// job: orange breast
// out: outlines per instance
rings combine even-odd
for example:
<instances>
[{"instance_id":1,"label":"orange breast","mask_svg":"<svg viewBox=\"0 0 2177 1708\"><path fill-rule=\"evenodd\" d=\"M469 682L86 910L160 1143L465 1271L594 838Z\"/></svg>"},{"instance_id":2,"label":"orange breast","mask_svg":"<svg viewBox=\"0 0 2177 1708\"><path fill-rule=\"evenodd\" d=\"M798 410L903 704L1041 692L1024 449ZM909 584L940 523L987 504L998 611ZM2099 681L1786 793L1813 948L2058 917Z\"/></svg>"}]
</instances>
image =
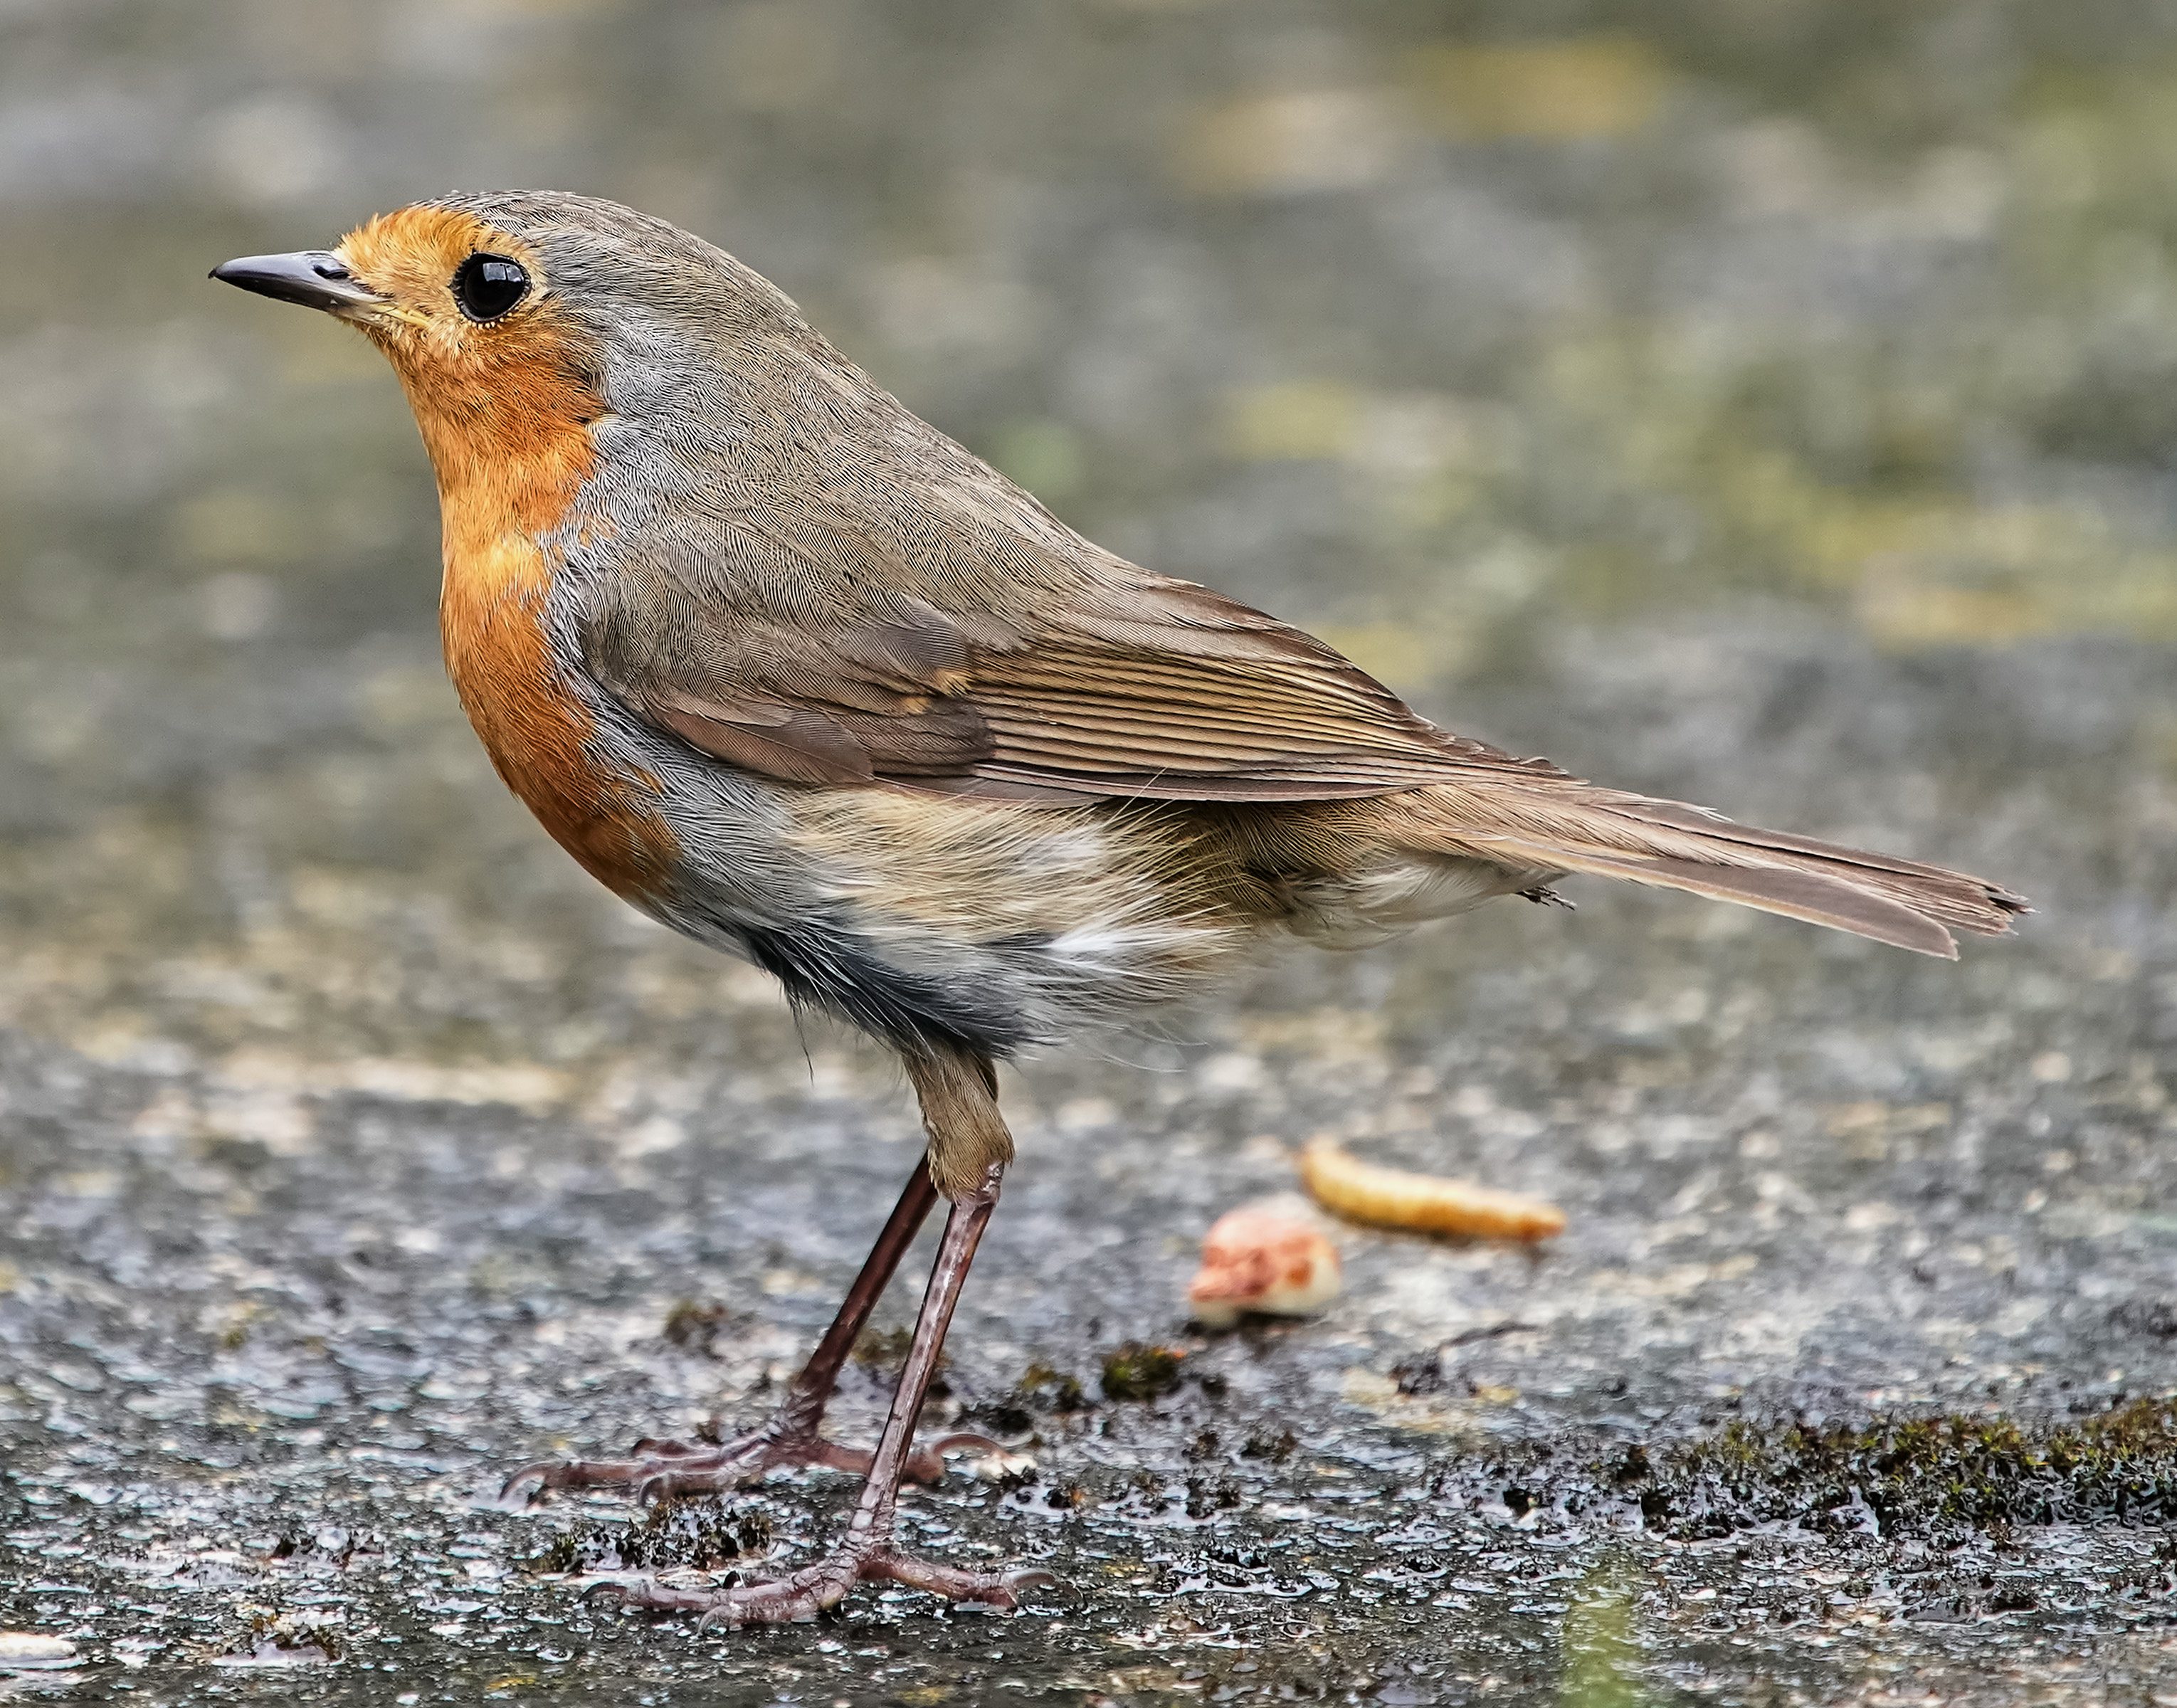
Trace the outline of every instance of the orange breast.
<instances>
[{"instance_id":1,"label":"orange breast","mask_svg":"<svg viewBox=\"0 0 2177 1708\"><path fill-rule=\"evenodd\" d=\"M593 720L567 686L543 621L549 568L531 537L518 533L492 537L473 505L446 505L446 572L441 603L442 636L449 671L463 705L500 776L548 831L591 874L624 898L636 899L659 891L679 855L677 842L649 799L655 780L607 772L591 758Z\"/></svg>"}]
</instances>

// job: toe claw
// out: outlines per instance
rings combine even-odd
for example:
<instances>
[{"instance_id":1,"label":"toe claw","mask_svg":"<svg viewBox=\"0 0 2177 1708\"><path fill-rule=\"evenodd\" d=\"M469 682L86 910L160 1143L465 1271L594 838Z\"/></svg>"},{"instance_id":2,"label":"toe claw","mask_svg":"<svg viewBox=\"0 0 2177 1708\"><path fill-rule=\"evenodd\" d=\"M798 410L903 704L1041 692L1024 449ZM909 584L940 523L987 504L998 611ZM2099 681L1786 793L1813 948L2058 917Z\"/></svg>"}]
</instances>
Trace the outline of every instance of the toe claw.
<instances>
[{"instance_id":1,"label":"toe claw","mask_svg":"<svg viewBox=\"0 0 2177 1708\"><path fill-rule=\"evenodd\" d=\"M1002 1452L1001 1444L983 1435L970 1432L956 1432L915 1447L907 1459L903 1476L917 1482L929 1484L941 1481L946 1472L945 1455L954 1451L985 1454Z\"/></svg>"},{"instance_id":2,"label":"toe claw","mask_svg":"<svg viewBox=\"0 0 2177 1708\"><path fill-rule=\"evenodd\" d=\"M780 1436L762 1429L723 1445L649 1438L636 1442L630 1458L619 1461L542 1460L518 1468L502 1485L499 1499L505 1503L521 1493L532 1500L544 1492L570 1488L613 1488L630 1492L638 1502L651 1502L681 1494L730 1490L756 1481L772 1466L832 1463L839 1450L816 1436Z\"/></svg>"},{"instance_id":3,"label":"toe claw","mask_svg":"<svg viewBox=\"0 0 2177 1708\"><path fill-rule=\"evenodd\" d=\"M1052 1573L1039 1567L988 1574L968 1571L898 1552L887 1542L864 1542L846 1546L822 1560L783 1579L737 1585L729 1574L717 1588L702 1590L668 1586L651 1579L605 1580L585 1593L614 1596L625 1605L658 1613L695 1613L699 1631L815 1620L843 1599L859 1581L887 1580L933 1592L968 1610L1015 1611L1023 1591L1059 1582Z\"/></svg>"},{"instance_id":4,"label":"toe claw","mask_svg":"<svg viewBox=\"0 0 2177 1708\"><path fill-rule=\"evenodd\" d=\"M554 1461L537 1461L519 1467L503 1480L496 1498L502 1504L514 1501L518 1494L525 1505L548 1487Z\"/></svg>"},{"instance_id":5,"label":"toe claw","mask_svg":"<svg viewBox=\"0 0 2177 1708\"><path fill-rule=\"evenodd\" d=\"M537 1496L559 1489L586 1487L619 1480L628 1469L625 1465L575 1460L536 1461L518 1468L502 1482L498 1498L501 1503L511 1502L519 1496L523 1505L532 1503Z\"/></svg>"},{"instance_id":6,"label":"toe claw","mask_svg":"<svg viewBox=\"0 0 2177 1708\"><path fill-rule=\"evenodd\" d=\"M940 1455L955 1452L974 1453L985 1455L1003 1452L1002 1444L990 1438L976 1432L953 1432L926 1444L925 1450Z\"/></svg>"},{"instance_id":7,"label":"toe claw","mask_svg":"<svg viewBox=\"0 0 2177 1708\"><path fill-rule=\"evenodd\" d=\"M985 1585L979 1592L972 1592L962 1597L958 1604L968 1607L985 1607L1007 1612L1018 1611L1021 1593L1029 1589L1056 1585L1060 1581L1056 1574L1044 1569L1018 1569L1001 1574Z\"/></svg>"},{"instance_id":8,"label":"toe claw","mask_svg":"<svg viewBox=\"0 0 2177 1708\"><path fill-rule=\"evenodd\" d=\"M621 1460L546 1460L522 1465L506 1478L499 1489L499 1502L530 1503L546 1493L564 1489L617 1488L629 1492L639 1503L651 1503L687 1494L723 1492L755 1483L774 1468L822 1467L861 1476L868 1471L871 1455L865 1450L843 1447L802 1427L783 1431L774 1423L720 1445L646 1437L635 1443L630 1458ZM918 1482L932 1483L942 1480L947 1453L1001 1453L1001 1444L975 1432L954 1432L915 1449L908 1460L904 1475Z\"/></svg>"}]
</instances>

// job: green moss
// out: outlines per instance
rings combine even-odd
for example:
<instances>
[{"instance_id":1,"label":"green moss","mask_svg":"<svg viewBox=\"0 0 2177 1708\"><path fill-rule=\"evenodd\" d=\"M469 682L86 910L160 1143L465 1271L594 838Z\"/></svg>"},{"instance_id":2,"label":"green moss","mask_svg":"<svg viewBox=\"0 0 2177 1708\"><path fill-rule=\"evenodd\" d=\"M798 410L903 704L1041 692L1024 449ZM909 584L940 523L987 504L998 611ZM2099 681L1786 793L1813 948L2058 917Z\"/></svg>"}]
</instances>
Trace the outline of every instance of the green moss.
<instances>
[{"instance_id":1,"label":"green moss","mask_svg":"<svg viewBox=\"0 0 2177 1708\"><path fill-rule=\"evenodd\" d=\"M1064 1412L1083 1411L1088 1403L1082 1383L1077 1378L1039 1361L1028 1365L1016 1387L1016 1395L1023 1405L1034 1409Z\"/></svg>"},{"instance_id":2,"label":"green moss","mask_svg":"<svg viewBox=\"0 0 2177 1708\"><path fill-rule=\"evenodd\" d=\"M903 1325L887 1329L868 1329L858 1338L849 1355L855 1364L881 1378L896 1378L903 1372L914 1344L914 1330ZM946 1376L952 1361L941 1349L936 1361L927 1396L932 1400L949 1398L952 1390Z\"/></svg>"},{"instance_id":3,"label":"green moss","mask_svg":"<svg viewBox=\"0 0 2177 1708\"><path fill-rule=\"evenodd\" d=\"M223 1651L229 1656L270 1665L321 1664L340 1662L346 1656L346 1645L339 1630L305 1616L257 1609L251 1612L240 1636Z\"/></svg>"},{"instance_id":4,"label":"green moss","mask_svg":"<svg viewBox=\"0 0 2177 1708\"><path fill-rule=\"evenodd\" d=\"M1028 1365L1010 1392L1001 1397L979 1401L965 1408L961 1421L1003 1437L1027 1435L1035 1428L1039 1414L1067 1414L1083 1411L1090 1403L1080 1379L1039 1360Z\"/></svg>"},{"instance_id":5,"label":"green moss","mask_svg":"<svg viewBox=\"0 0 2177 1708\"><path fill-rule=\"evenodd\" d=\"M647 1509L639 1519L626 1524L585 1524L555 1536L543 1549L522 1563L526 1569L535 1573L578 1574L597 1571L658 1570L679 1568L716 1571L768 1550L773 1532L768 1515L761 1509L736 1511L719 1498L704 1497L663 1502Z\"/></svg>"},{"instance_id":6,"label":"green moss","mask_svg":"<svg viewBox=\"0 0 2177 1708\"><path fill-rule=\"evenodd\" d=\"M1790 1521L1816 1531L1923 1535L2064 1522L2164 1523L2177 1516L2177 1399L2141 1399L2083 1420L2028 1426L2007 1417L1945 1415L1846 1425L1766 1427L1735 1421L1711 1437L1653 1457L1653 1470L1612 1480L1643 1483L1641 1503L1651 1526L1682 1537L1719 1536L1760 1522Z\"/></svg>"},{"instance_id":7,"label":"green moss","mask_svg":"<svg viewBox=\"0 0 2177 1708\"><path fill-rule=\"evenodd\" d=\"M903 1368L914 1343L913 1329L901 1325L888 1329L866 1328L856 1340L850 1353L854 1361L868 1368L894 1372Z\"/></svg>"},{"instance_id":8,"label":"green moss","mask_svg":"<svg viewBox=\"0 0 2177 1708\"><path fill-rule=\"evenodd\" d=\"M570 1532L563 1532L553 1537L544 1549L522 1561L524 1569L533 1573L561 1574L576 1573L584 1569L583 1550L576 1535Z\"/></svg>"},{"instance_id":9,"label":"green moss","mask_svg":"<svg viewBox=\"0 0 2177 1708\"><path fill-rule=\"evenodd\" d=\"M1586 1573L1565 1616L1563 1635L1563 1660L1559 1689L1560 1708L1638 1708L1650 1699L1639 1683L1640 1648L1632 1629L1637 1580L1623 1563L1607 1560Z\"/></svg>"},{"instance_id":10,"label":"green moss","mask_svg":"<svg viewBox=\"0 0 2177 1708\"><path fill-rule=\"evenodd\" d=\"M714 1353L716 1338L728 1323L729 1313L723 1304L685 1298L675 1301L668 1312L661 1330L665 1340L686 1351L710 1356Z\"/></svg>"},{"instance_id":11,"label":"green moss","mask_svg":"<svg viewBox=\"0 0 2177 1708\"><path fill-rule=\"evenodd\" d=\"M1282 1463L1291 1456L1298 1443L1296 1436L1290 1429L1263 1427L1251 1432L1241 1450L1243 1458Z\"/></svg>"},{"instance_id":12,"label":"green moss","mask_svg":"<svg viewBox=\"0 0 2177 1708\"><path fill-rule=\"evenodd\" d=\"M1129 1342L1105 1356L1102 1367L1101 1390L1107 1398L1118 1401L1149 1401L1169 1393L1179 1384L1181 1361L1186 1356L1182 1351L1139 1342Z\"/></svg>"}]
</instances>

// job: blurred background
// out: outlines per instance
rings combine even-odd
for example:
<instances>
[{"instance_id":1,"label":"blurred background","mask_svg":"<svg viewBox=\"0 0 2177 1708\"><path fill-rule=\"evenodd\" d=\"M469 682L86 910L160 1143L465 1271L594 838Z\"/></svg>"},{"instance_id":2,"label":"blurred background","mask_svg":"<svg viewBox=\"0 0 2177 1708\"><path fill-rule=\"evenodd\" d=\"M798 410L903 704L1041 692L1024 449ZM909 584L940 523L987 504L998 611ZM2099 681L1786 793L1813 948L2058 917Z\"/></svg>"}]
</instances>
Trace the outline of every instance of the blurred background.
<instances>
[{"instance_id":1,"label":"blurred background","mask_svg":"<svg viewBox=\"0 0 2177 1708\"><path fill-rule=\"evenodd\" d=\"M1438 1677L1523 1678L1540 1700L1625 1704L1705 1678L1835 1701L1942 1679L1952 1701L2030 1680L2169 1677L2123 1596L2173 1593L2129 1529L2038 1554L1989 1529L1972 1572L1831 1536L1804 1623L1773 1634L1815 1565L1758 1509L1771 1576L1611 1541L1555 1494L1611 1463L1749 1417L1951 1407L2039 1418L2177 1386L2177 3L2117 0L0 0L0 1619L199 1656L259 1654L324 1534L410 1537L318 1595L357 1644L401 1631L473 1700L494 1677L682 1664L520 1574L568 1514L478 1515L496 1469L741 1407L821 1323L919 1141L887 1063L819 1025L799 1034L767 980L674 941L597 891L503 794L442 677L432 479L398 386L360 337L205 280L230 255L326 245L372 213L451 188L553 186L628 201L711 237L773 279L876 379L1105 545L1315 628L1441 721L1595 777L1988 872L2034 898L2024 936L1945 967L1691 902L1576 887L1578 917L1510 905L1358 957L1288 956L1153 1038L1034 1066L1010 1092L1024 1154L953 1337L955 1399L1034 1415L1046 1480L1018 1497L919 1496L915 1509L1096 1577L1067 1662L1113 1700L1146 1651L1165 1680L1313 1688L1339 1641L1356 1692L1421 1645ZM1187 1334L1178 1294L1212 1215L1290 1181L1290 1148L1322 1131L1378 1155L1552 1194L1574 1225L1546 1258L1346 1231L1347 1298L1290 1334L1185 1341L1206 1383L1167 1409L1050 1413L1023 1367L1093 1374L1116 1342ZM929 1626L901 1677L950 1689L982 1640ZM1219 1624L1301 1659L1239 1683ZM830 1486L765 1509L782 1538L818 1534ZM1204 1565L1185 1522L1252 1538ZM2177 1490L2177 1441L2161 1413L2147 1450ZM853 1667L781 1640L761 1666Z\"/></svg>"},{"instance_id":2,"label":"blurred background","mask_svg":"<svg viewBox=\"0 0 2177 1708\"><path fill-rule=\"evenodd\" d=\"M364 898L345 881L439 859L481 880L576 893L472 752L433 657L436 520L428 471L399 394L362 340L207 285L205 267L231 254L326 244L369 213L456 187L556 185L624 199L709 236L777 280L879 380L1110 546L1311 625L1433 712L1524 749L1556 730L1510 726L1491 683L1526 678L1554 637L1715 622L1736 640L1809 627L1902 660L2086 635L2164 647L2177 637L2177 10L2136 0L2043 8L2022 0L1072 0L1028 4L406 0L8 0L0 23L0 898L19 945L0 969L0 1017L122 1030L148 941L223 925L194 973L194 1026L248 1032L307 997L265 945L235 965L233 930L286 928L303 963ZM2170 764L2177 734L2163 700L2094 739ZM1607 728L1558 756L1579 769L1623 761ZM477 826L505 840L506 864L477 860Z\"/></svg>"}]
</instances>

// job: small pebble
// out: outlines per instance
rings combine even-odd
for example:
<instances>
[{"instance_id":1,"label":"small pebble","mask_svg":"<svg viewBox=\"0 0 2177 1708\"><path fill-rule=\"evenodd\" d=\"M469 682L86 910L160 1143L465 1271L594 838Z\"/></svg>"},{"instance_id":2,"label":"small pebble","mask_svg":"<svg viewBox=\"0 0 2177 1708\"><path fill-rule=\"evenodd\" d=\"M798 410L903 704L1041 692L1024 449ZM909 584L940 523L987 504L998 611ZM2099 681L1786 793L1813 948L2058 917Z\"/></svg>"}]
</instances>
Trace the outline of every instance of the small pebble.
<instances>
[{"instance_id":1,"label":"small pebble","mask_svg":"<svg viewBox=\"0 0 2177 1708\"><path fill-rule=\"evenodd\" d=\"M76 1645L68 1640L45 1634L14 1631L0 1631L0 1670L28 1671L65 1668L77 1664Z\"/></svg>"}]
</instances>

